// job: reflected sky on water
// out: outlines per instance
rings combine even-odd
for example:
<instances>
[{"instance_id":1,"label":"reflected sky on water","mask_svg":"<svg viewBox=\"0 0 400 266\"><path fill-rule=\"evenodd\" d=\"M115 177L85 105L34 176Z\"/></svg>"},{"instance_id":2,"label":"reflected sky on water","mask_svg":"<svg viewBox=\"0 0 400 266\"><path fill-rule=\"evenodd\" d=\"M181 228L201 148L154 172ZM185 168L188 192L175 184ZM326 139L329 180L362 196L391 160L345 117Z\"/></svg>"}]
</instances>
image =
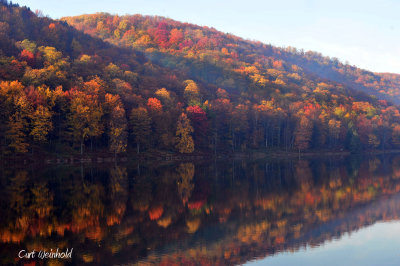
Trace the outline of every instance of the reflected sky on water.
<instances>
[{"instance_id":1,"label":"reflected sky on water","mask_svg":"<svg viewBox=\"0 0 400 266\"><path fill-rule=\"evenodd\" d=\"M395 221L393 222L380 222L368 227L360 229L354 232L346 233L341 237L325 243L320 246L312 248L311 247L303 248L295 252L283 252L277 255L258 260L252 261L245 264L249 266L264 265L327 265L400 265L400 222Z\"/></svg>"}]
</instances>

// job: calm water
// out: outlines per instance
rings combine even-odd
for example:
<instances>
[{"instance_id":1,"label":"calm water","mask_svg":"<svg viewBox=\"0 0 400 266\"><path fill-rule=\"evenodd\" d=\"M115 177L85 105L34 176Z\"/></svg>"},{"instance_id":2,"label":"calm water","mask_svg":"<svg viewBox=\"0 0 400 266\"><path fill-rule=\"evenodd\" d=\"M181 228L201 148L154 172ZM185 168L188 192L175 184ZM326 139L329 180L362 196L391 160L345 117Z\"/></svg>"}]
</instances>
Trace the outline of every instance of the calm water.
<instances>
[{"instance_id":1,"label":"calm water","mask_svg":"<svg viewBox=\"0 0 400 266\"><path fill-rule=\"evenodd\" d=\"M301 160L199 162L188 162L160 165L131 162L119 165L56 165L44 167L32 166L18 168L0 168L0 265L16 264L35 265L89 264L96 265L129 264L150 265L154 264L173 265L233 265L237 264L260 265L400 265L400 154L382 157L354 157ZM17 255L20 250L73 249L72 260L50 259L45 260L19 259Z\"/></svg>"}]
</instances>

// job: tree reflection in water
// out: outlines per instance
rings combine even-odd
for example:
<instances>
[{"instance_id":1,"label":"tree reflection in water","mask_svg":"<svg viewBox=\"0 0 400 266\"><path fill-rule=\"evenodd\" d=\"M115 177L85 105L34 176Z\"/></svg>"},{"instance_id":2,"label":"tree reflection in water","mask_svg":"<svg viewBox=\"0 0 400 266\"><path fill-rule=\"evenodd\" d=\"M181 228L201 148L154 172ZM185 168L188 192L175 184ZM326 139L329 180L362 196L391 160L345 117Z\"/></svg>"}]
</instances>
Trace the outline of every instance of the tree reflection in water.
<instances>
[{"instance_id":1,"label":"tree reflection in water","mask_svg":"<svg viewBox=\"0 0 400 266\"><path fill-rule=\"evenodd\" d=\"M378 221L397 220L400 213L400 197L394 195L400 191L400 156L361 158L357 157L297 160L213 162L186 162L175 164L146 164L128 163L124 165L72 165L45 167L33 167L29 169L3 168L1 172L0 264L18 264L17 254L20 249L33 250L56 248L75 248L72 260L48 260L47 263L68 264L80 264L84 263L101 264L125 263L178 264L209 264L213 265L238 264L257 258L263 258L284 250L292 251L304 246L318 246L324 242Z\"/></svg>"}]
</instances>

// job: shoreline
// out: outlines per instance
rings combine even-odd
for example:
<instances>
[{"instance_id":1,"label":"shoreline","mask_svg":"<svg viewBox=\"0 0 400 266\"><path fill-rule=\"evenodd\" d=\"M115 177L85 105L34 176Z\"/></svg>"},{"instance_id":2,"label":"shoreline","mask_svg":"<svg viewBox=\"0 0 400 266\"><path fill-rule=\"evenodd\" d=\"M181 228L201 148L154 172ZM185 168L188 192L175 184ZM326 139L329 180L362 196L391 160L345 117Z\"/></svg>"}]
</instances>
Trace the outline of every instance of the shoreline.
<instances>
[{"instance_id":1,"label":"shoreline","mask_svg":"<svg viewBox=\"0 0 400 266\"><path fill-rule=\"evenodd\" d=\"M359 153L352 153L348 151L308 151L299 153L295 151L289 151L275 150L265 151L255 150L244 152L227 153L226 151L218 154L201 152L190 154L179 154L166 151L151 151L140 154L132 153L128 153L117 155L103 152L83 154L39 154L3 156L1 157L3 165L25 165L34 164L51 165L74 164L102 164L140 162L168 162L191 161L229 160L237 160L248 159L252 160L267 159L277 159L281 160L286 159L300 159L305 158L310 159L320 157L334 157L357 156L361 156L382 155L400 153L400 150L372 150Z\"/></svg>"}]
</instances>

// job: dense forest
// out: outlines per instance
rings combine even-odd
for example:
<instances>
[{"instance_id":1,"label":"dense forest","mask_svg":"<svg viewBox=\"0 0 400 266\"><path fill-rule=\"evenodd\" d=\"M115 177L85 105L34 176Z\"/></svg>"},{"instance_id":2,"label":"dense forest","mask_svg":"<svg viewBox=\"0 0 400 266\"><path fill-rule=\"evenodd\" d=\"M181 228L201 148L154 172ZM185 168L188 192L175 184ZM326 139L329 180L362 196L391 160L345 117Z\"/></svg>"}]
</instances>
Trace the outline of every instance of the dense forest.
<instances>
[{"instance_id":1,"label":"dense forest","mask_svg":"<svg viewBox=\"0 0 400 266\"><path fill-rule=\"evenodd\" d=\"M379 149L391 149L400 147L400 114L396 103L400 102L400 77L394 74L377 74L342 63L337 59L324 57L317 53L300 51L293 48L280 48L244 39L209 28L179 22L164 18L137 15L120 16L101 13L53 20L29 9L1 0L0 6L0 151L3 156L44 151L54 153L80 153L106 151L116 155L123 152L164 151L189 154L194 152L221 153L255 150L283 150L287 151L326 150L348 150L354 152Z\"/></svg>"}]
</instances>

